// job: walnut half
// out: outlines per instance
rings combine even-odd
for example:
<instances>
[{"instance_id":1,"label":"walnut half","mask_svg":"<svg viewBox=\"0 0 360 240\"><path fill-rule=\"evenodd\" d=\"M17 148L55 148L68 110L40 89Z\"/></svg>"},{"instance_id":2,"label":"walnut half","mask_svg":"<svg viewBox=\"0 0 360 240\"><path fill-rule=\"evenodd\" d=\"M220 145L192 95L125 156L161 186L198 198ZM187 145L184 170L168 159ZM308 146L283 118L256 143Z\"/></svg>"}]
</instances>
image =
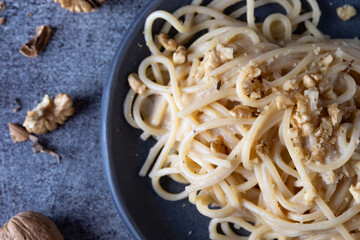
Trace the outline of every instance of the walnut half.
<instances>
[{"instance_id":1,"label":"walnut half","mask_svg":"<svg viewBox=\"0 0 360 240\"><path fill-rule=\"evenodd\" d=\"M59 124L64 124L68 117L74 113L73 102L69 95L61 93L55 97L54 102L50 99L48 95L45 95L41 103L36 106L32 111L28 111L27 116L23 124L29 133L43 134L48 131L52 131L56 129Z\"/></svg>"}]
</instances>

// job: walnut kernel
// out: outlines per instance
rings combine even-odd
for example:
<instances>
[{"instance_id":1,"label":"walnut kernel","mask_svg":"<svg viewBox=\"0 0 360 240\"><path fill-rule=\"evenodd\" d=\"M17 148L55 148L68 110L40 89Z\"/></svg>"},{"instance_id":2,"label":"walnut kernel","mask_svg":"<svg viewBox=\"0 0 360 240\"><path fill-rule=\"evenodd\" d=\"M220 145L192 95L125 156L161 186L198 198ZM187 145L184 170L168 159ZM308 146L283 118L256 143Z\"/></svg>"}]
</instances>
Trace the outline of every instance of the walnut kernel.
<instances>
[{"instance_id":1,"label":"walnut kernel","mask_svg":"<svg viewBox=\"0 0 360 240\"><path fill-rule=\"evenodd\" d=\"M176 51L176 47L177 48L175 40L171 38L169 38L168 34L162 33L159 34L155 36L157 41L167 50L172 52Z\"/></svg>"},{"instance_id":2,"label":"walnut kernel","mask_svg":"<svg viewBox=\"0 0 360 240\"><path fill-rule=\"evenodd\" d=\"M346 21L350 19L351 18L356 15L356 10L353 6L346 4L342 6L337 8L336 11L338 16L341 20Z\"/></svg>"},{"instance_id":3,"label":"walnut kernel","mask_svg":"<svg viewBox=\"0 0 360 240\"><path fill-rule=\"evenodd\" d=\"M178 46L176 50L173 54L173 62L178 65L181 64L182 64L186 61L186 57L187 51L185 47L181 45L179 46Z\"/></svg>"},{"instance_id":4,"label":"walnut kernel","mask_svg":"<svg viewBox=\"0 0 360 240\"><path fill-rule=\"evenodd\" d=\"M128 82L130 86L133 90L135 92L139 94L143 94L146 89L146 85L140 80L139 76L135 73L131 73L128 77Z\"/></svg>"},{"instance_id":5,"label":"walnut kernel","mask_svg":"<svg viewBox=\"0 0 360 240\"><path fill-rule=\"evenodd\" d=\"M235 118L248 118L252 117L252 112L249 106L243 105L237 105L231 110L229 112L230 115Z\"/></svg>"},{"instance_id":6,"label":"walnut kernel","mask_svg":"<svg viewBox=\"0 0 360 240\"><path fill-rule=\"evenodd\" d=\"M221 136L222 135L219 135L213 139L210 144L210 148L211 152L216 152L225 153L225 145Z\"/></svg>"},{"instance_id":7,"label":"walnut kernel","mask_svg":"<svg viewBox=\"0 0 360 240\"><path fill-rule=\"evenodd\" d=\"M41 103L36 106L32 111L28 111L27 116L23 124L29 133L43 134L48 131L52 131L56 129L59 124L64 124L68 117L74 113L73 102L69 95L60 93L55 98L53 103L47 94L45 95Z\"/></svg>"}]
</instances>

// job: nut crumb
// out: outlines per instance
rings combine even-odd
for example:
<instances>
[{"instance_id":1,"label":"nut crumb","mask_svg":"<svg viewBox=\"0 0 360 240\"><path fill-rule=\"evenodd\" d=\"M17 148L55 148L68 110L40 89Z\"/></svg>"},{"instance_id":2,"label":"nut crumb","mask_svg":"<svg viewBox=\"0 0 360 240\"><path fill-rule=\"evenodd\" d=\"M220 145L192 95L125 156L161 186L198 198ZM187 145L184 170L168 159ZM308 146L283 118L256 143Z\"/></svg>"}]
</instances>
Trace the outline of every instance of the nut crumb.
<instances>
[{"instance_id":1,"label":"nut crumb","mask_svg":"<svg viewBox=\"0 0 360 240\"><path fill-rule=\"evenodd\" d=\"M5 2L3 1L1 1L0 4L1 11L4 12L5 10Z\"/></svg>"},{"instance_id":2,"label":"nut crumb","mask_svg":"<svg viewBox=\"0 0 360 240\"><path fill-rule=\"evenodd\" d=\"M169 38L168 34L163 33L159 33L161 34L155 35L156 39L161 45L163 47L167 50L172 52L176 51L177 48L175 40L171 38Z\"/></svg>"},{"instance_id":3,"label":"nut crumb","mask_svg":"<svg viewBox=\"0 0 360 240\"><path fill-rule=\"evenodd\" d=\"M210 144L210 148L211 152L216 152L225 153L225 145L223 141L223 137L222 139L221 135L219 135L213 139Z\"/></svg>"},{"instance_id":4,"label":"nut crumb","mask_svg":"<svg viewBox=\"0 0 360 240\"><path fill-rule=\"evenodd\" d=\"M313 77L309 76L311 75L306 74L305 76L304 74L303 81L303 85L307 88L311 88L315 86L315 83Z\"/></svg>"},{"instance_id":5,"label":"nut crumb","mask_svg":"<svg viewBox=\"0 0 360 240\"><path fill-rule=\"evenodd\" d=\"M276 105L279 110L288 108L290 106L295 105L295 104L289 97L282 95L278 95L275 100L276 104Z\"/></svg>"},{"instance_id":6,"label":"nut crumb","mask_svg":"<svg viewBox=\"0 0 360 240\"><path fill-rule=\"evenodd\" d=\"M45 25L41 25L36 28L36 35L25 44L24 43L19 51L19 52L23 54L24 56L32 58L36 57L46 46L51 34L51 29L49 26Z\"/></svg>"},{"instance_id":7,"label":"nut crumb","mask_svg":"<svg viewBox=\"0 0 360 240\"><path fill-rule=\"evenodd\" d=\"M360 204L360 182L356 182L358 183L354 186L352 186L354 185L350 186L349 190L352 195L354 199L357 204Z\"/></svg>"},{"instance_id":8,"label":"nut crumb","mask_svg":"<svg viewBox=\"0 0 360 240\"><path fill-rule=\"evenodd\" d=\"M229 114L234 118L248 118L252 117L252 112L249 106L243 105L238 105L233 108L233 109L229 111Z\"/></svg>"},{"instance_id":9,"label":"nut crumb","mask_svg":"<svg viewBox=\"0 0 360 240\"><path fill-rule=\"evenodd\" d=\"M176 50L173 54L173 62L177 65L183 64L186 60L186 56L187 52L186 48L184 46L180 45L181 46L178 46Z\"/></svg>"},{"instance_id":10,"label":"nut crumb","mask_svg":"<svg viewBox=\"0 0 360 240\"><path fill-rule=\"evenodd\" d=\"M341 20L346 21L353 17L357 14L356 10L353 6L346 4L342 6L337 8L336 11L338 16Z\"/></svg>"},{"instance_id":11,"label":"nut crumb","mask_svg":"<svg viewBox=\"0 0 360 240\"><path fill-rule=\"evenodd\" d=\"M29 19L30 18L34 15L30 12L29 14L28 14Z\"/></svg>"},{"instance_id":12,"label":"nut crumb","mask_svg":"<svg viewBox=\"0 0 360 240\"><path fill-rule=\"evenodd\" d=\"M140 80L139 76L135 73L131 73L128 77L128 82L130 86L133 90L135 92L139 94L143 94L144 93L146 89L146 85Z\"/></svg>"},{"instance_id":13,"label":"nut crumb","mask_svg":"<svg viewBox=\"0 0 360 240\"><path fill-rule=\"evenodd\" d=\"M0 18L0 26L4 24L5 22L5 18L1 17Z\"/></svg>"},{"instance_id":14,"label":"nut crumb","mask_svg":"<svg viewBox=\"0 0 360 240\"><path fill-rule=\"evenodd\" d=\"M28 111L27 116L23 124L29 133L43 134L48 131L52 131L56 129L59 124L64 124L68 117L74 113L73 102L69 95L61 93L54 98L54 102L50 99L48 95L45 95L41 103L36 106L32 111Z\"/></svg>"}]
</instances>

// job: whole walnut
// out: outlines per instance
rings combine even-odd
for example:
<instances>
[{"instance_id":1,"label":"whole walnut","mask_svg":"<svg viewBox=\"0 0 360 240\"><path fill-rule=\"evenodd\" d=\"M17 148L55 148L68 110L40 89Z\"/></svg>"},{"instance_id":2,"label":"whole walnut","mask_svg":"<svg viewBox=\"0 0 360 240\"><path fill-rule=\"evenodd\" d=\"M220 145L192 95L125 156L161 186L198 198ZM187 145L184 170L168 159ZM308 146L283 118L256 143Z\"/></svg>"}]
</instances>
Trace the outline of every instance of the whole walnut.
<instances>
[{"instance_id":1,"label":"whole walnut","mask_svg":"<svg viewBox=\"0 0 360 240\"><path fill-rule=\"evenodd\" d=\"M64 239L57 227L52 221L43 215L39 213L30 211L25 211L27 212L22 212L14 216L6 223L0 228L0 239L3 240L64 240Z\"/></svg>"}]
</instances>

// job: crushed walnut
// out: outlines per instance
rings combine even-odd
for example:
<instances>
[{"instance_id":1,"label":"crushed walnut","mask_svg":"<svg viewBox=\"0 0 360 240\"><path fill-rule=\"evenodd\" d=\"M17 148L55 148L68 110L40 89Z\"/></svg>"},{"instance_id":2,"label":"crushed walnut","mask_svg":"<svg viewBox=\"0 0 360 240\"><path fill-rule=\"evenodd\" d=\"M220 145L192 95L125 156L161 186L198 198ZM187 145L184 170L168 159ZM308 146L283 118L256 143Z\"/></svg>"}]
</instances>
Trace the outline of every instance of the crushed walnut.
<instances>
[{"instance_id":1,"label":"crushed walnut","mask_svg":"<svg viewBox=\"0 0 360 240\"><path fill-rule=\"evenodd\" d=\"M4 12L5 10L5 2L3 1L1 1L0 4L1 11Z\"/></svg>"},{"instance_id":2,"label":"crushed walnut","mask_svg":"<svg viewBox=\"0 0 360 240\"><path fill-rule=\"evenodd\" d=\"M0 26L4 24L5 22L5 18L1 17L0 18Z\"/></svg>"},{"instance_id":3,"label":"crushed walnut","mask_svg":"<svg viewBox=\"0 0 360 240\"><path fill-rule=\"evenodd\" d=\"M173 62L177 65L183 64L186 60L187 51L185 47L181 45L180 46L179 45L173 55Z\"/></svg>"},{"instance_id":4,"label":"crushed walnut","mask_svg":"<svg viewBox=\"0 0 360 240\"><path fill-rule=\"evenodd\" d=\"M156 39L161 45L163 47L167 50L173 52L177 50L177 46L175 40L169 37L168 34L162 33L159 34L155 36Z\"/></svg>"},{"instance_id":5,"label":"crushed walnut","mask_svg":"<svg viewBox=\"0 0 360 240\"><path fill-rule=\"evenodd\" d=\"M219 135L213 139L210 144L210 148L211 152L216 152L225 153L225 149L226 150L224 142L222 137L220 136L222 135Z\"/></svg>"},{"instance_id":6,"label":"crushed walnut","mask_svg":"<svg viewBox=\"0 0 360 240\"><path fill-rule=\"evenodd\" d=\"M279 110L288 108L290 106L296 105L295 104L289 97L282 95L278 95L275 100L276 104L276 105Z\"/></svg>"},{"instance_id":7,"label":"crushed walnut","mask_svg":"<svg viewBox=\"0 0 360 240\"><path fill-rule=\"evenodd\" d=\"M23 142L28 140L32 141L33 145L32 144L32 149L34 153L39 153L39 152L43 153L47 153L56 157L59 164L61 162L61 158L59 154L47 148L40 144L38 139L36 136L32 135L24 128L23 127L13 123L9 123L8 122L10 135L14 143Z\"/></svg>"},{"instance_id":8,"label":"crushed walnut","mask_svg":"<svg viewBox=\"0 0 360 240\"><path fill-rule=\"evenodd\" d=\"M140 80L139 76L135 73L131 73L128 77L128 82L133 91L139 94L143 94L144 93L146 89L146 85Z\"/></svg>"},{"instance_id":9,"label":"crushed walnut","mask_svg":"<svg viewBox=\"0 0 360 240\"><path fill-rule=\"evenodd\" d=\"M104 0L54 0L56 4L57 3L60 3L62 8L64 8L72 12L76 12L80 13L83 12L88 13L92 11L96 10L106 1Z\"/></svg>"},{"instance_id":10,"label":"crushed walnut","mask_svg":"<svg viewBox=\"0 0 360 240\"><path fill-rule=\"evenodd\" d=\"M252 112L249 106L243 105L237 105L231 110L229 112L230 115L235 118L248 118L252 117Z\"/></svg>"},{"instance_id":11,"label":"crushed walnut","mask_svg":"<svg viewBox=\"0 0 360 240\"><path fill-rule=\"evenodd\" d=\"M19 51L24 55L24 56L33 58L37 56L46 46L51 34L51 29L50 27L45 25L41 25L36 28L36 35L25 44L24 43Z\"/></svg>"},{"instance_id":12,"label":"crushed walnut","mask_svg":"<svg viewBox=\"0 0 360 240\"><path fill-rule=\"evenodd\" d=\"M261 70L259 67L255 66L246 66L240 70L240 76L241 86L245 94L249 96L250 98L255 100L261 98L261 92L265 91L265 87L262 83L261 76L260 78Z\"/></svg>"},{"instance_id":13,"label":"crushed walnut","mask_svg":"<svg viewBox=\"0 0 360 240\"><path fill-rule=\"evenodd\" d=\"M360 204L360 182L356 182L358 183L354 186L352 186L354 185L350 186L349 191L352 195L354 199L357 204Z\"/></svg>"},{"instance_id":14,"label":"crushed walnut","mask_svg":"<svg viewBox=\"0 0 360 240\"><path fill-rule=\"evenodd\" d=\"M226 46L220 43L216 45L216 47L206 52L203 60L203 64L204 72L207 73L211 71L227 61L233 59L233 49L228 47L224 47Z\"/></svg>"},{"instance_id":15,"label":"crushed walnut","mask_svg":"<svg viewBox=\"0 0 360 240\"><path fill-rule=\"evenodd\" d=\"M73 102L69 95L61 93L55 97L54 102L53 102L48 95L45 95L41 103L36 106L32 111L28 111L27 116L23 124L29 133L43 134L48 131L52 131L56 129L59 124L64 124L68 117L74 113Z\"/></svg>"},{"instance_id":16,"label":"crushed walnut","mask_svg":"<svg viewBox=\"0 0 360 240\"><path fill-rule=\"evenodd\" d=\"M341 20L346 21L355 16L357 12L356 13L356 9L353 6L346 4L342 6L337 8L336 11L338 16Z\"/></svg>"}]
</instances>

